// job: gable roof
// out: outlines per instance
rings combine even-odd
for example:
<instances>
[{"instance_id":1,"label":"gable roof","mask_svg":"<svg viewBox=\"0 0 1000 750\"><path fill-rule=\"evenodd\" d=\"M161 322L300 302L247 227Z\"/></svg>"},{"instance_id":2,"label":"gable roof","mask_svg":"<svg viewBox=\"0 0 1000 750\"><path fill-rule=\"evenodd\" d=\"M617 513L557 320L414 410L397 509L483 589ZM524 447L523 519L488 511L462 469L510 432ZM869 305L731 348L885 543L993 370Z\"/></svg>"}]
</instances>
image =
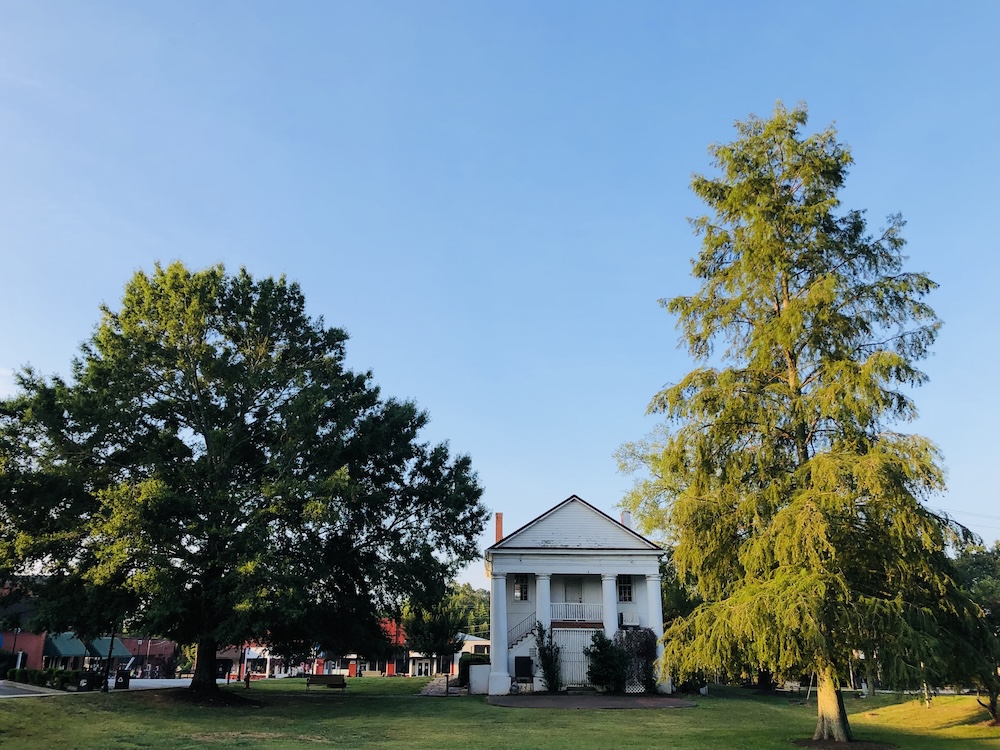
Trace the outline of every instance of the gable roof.
<instances>
[{"instance_id":1,"label":"gable roof","mask_svg":"<svg viewBox=\"0 0 1000 750\"><path fill-rule=\"evenodd\" d=\"M649 540L575 495L567 499L505 537L486 550L487 554L495 551L537 549L603 549L662 552L661 548Z\"/></svg>"}]
</instances>

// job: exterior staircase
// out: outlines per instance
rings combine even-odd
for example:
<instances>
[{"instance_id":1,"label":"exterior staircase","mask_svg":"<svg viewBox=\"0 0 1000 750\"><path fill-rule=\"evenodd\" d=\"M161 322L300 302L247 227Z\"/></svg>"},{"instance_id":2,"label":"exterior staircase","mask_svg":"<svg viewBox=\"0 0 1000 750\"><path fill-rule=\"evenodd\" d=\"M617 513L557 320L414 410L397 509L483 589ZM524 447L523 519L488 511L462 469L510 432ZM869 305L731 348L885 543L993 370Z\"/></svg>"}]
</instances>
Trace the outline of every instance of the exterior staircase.
<instances>
[{"instance_id":1,"label":"exterior staircase","mask_svg":"<svg viewBox=\"0 0 1000 750\"><path fill-rule=\"evenodd\" d=\"M508 648L512 648L532 634L537 620L536 613L532 612L531 614L508 631Z\"/></svg>"}]
</instances>

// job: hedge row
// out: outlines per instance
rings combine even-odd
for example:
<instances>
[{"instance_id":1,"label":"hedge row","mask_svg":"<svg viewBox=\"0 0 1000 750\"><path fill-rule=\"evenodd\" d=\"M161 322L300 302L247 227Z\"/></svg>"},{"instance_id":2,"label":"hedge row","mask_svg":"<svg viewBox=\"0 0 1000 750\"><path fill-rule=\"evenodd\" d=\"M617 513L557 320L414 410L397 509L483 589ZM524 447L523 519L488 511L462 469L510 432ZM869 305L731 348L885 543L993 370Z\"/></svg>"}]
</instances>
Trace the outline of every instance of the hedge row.
<instances>
[{"instance_id":1,"label":"hedge row","mask_svg":"<svg viewBox=\"0 0 1000 750\"><path fill-rule=\"evenodd\" d=\"M12 669L7 671L6 680L38 686L64 690L70 685L76 686L88 672L81 670L61 670L52 668L43 670L29 669ZM100 679L100 675L96 673L89 673L91 680L96 683Z\"/></svg>"}]
</instances>

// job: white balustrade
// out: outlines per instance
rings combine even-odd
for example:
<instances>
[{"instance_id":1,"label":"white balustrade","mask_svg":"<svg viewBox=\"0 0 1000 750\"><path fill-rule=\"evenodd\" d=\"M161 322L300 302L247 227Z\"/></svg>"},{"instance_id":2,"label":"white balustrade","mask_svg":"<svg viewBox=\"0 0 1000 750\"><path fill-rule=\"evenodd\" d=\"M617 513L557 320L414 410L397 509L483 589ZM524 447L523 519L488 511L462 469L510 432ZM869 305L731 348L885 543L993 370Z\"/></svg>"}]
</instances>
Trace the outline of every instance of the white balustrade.
<instances>
[{"instance_id":1,"label":"white balustrade","mask_svg":"<svg viewBox=\"0 0 1000 750\"><path fill-rule=\"evenodd\" d=\"M551 604L551 621L556 622L586 622L599 623L603 622L603 605L599 603L587 603L563 602Z\"/></svg>"}]
</instances>

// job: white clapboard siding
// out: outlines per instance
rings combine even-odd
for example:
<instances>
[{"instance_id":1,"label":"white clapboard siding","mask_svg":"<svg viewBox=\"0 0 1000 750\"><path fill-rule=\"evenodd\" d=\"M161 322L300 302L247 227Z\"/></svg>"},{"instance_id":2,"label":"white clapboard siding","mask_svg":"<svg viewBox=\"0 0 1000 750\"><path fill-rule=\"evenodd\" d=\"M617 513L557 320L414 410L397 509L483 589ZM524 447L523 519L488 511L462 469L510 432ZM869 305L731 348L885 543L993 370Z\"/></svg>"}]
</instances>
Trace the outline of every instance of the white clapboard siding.
<instances>
[{"instance_id":1,"label":"white clapboard siding","mask_svg":"<svg viewBox=\"0 0 1000 750\"><path fill-rule=\"evenodd\" d=\"M551 511L498 543L496 548L587 549L626 549L647 550L655 546L574 496Z\"/></svg>"}]
</instances>

